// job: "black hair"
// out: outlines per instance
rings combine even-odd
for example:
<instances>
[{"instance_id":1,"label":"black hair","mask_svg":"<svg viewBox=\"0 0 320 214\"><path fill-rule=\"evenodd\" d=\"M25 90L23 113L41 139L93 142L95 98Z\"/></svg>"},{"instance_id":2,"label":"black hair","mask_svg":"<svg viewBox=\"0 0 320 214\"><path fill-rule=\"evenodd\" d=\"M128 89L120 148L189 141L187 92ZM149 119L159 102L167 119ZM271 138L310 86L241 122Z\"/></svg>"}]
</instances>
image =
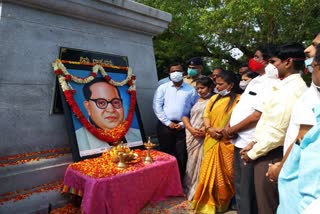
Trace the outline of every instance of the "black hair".
<instances>
[{"instance_id":1,"label":"black hair","mask_svg":"<svg viewBox=\"0 0 320 214\"><path fill-rule=\"evenodd\" d=\"M195 80L196 84L198 84L198 83L204 86L209 88L214 86L214 84L211 78L210 78L206 76L202 77L201 77Z\"/></svg>"},{"instance_id":2,"label":"black hair","mask_svg":"<svg viewBox=\"0 0 320 214\"><path fill-rule=\"evenodd\" d=\"M226 70L224 68L220 67L215 67L211 69L211 73L213 70L219 70L221 71Z\"/></svg>"},{"instance_id":3,"label":"black hair","mask_svg":"<svg viewBox=\"0 0 320 214\"><path fill-rule=\"evenodd\" d=\"M254 72L250 70L246 70L244 74L242 75L246 75L248 77L252 79L258 76L259 74L256 72Z\"/></svg>"},{"instance_id":4,"label":"black hair","mask_svg":"<svg viewBox=\"0 0 320 214\"><path fill-rule=\"evenodd\" d=\"M269 44L265 44L258 47L257 50L259 50L262 54L263 60L268 61L271 57L275 56L274 55L277 51L277 46L267 43Z\"/></svg>"},{"instance_id":5,"label":"black hair","mask_svg":"<svg viewBox=\"0 0 320 214\"><path fill-rule=\"evenodd\" d=\"M240 75L240 77L244 75L245 74L251 70L247 69L244 71L243 71L241 75L240 74L239 72L238 75Z\"/></svg>"},{"instance_id":6,"label":"black hair","mask_svg":"<svg viewBox=\"0 0 320 214\"><path fill-rule=\"evenodd\" d=\"M236 97L239 90L239 81L235 73L231 71L226 70L222 70L217 77L217 78L219 77L223 79L226 83L231 84L233 83L233 86L230 92L227 96L230 96L230 99L227 106L225 110L225 112L229 111L233 105ZM216 99L213 103L210 110L211 111L214 105L218 100L222 98L223 97L219 94Z\"/></svg>"},{"instance_id":7,"label":"black hair","mask_svg":"<svg viewBox=\"0 0 320 214\"><path fill-rule=\"evenodd\" d=\"M82 89L85 100L87 100L87 101L91 98L92 92L90 89L90 87L96 83L100 83L101 82L109 84L105 79L101 78L95 78L95 79L88 83L84 84L84 85ZM119 89L117 88L119 87L113 86L115 87L120 98L121 98Z\"/></svg>"},{"instance_id":8,"label":"black hair","mask_svg":"<svg viewBox=\"0 0 320 214\"><path fill-rule=\"evenodd\" d=\"M174 66L181 66L182 68L182 72L183 70L183 65L179 62L175 62L173 63L172 63L168 66L167 73L170 73L170 68Z\"/></svg>"},{"instance_id":9,"label":"black hair","mask_svg":"<svg viewBox=\"0 0 320 214\"><path fill-rule=\"evenodd\" d=\"M314 35L313 39L315 39L319 34L320 36L320 32L316 32Z\"/></svg>"},{"instance_id":10,"label":"black hair","mask_svg":"<svg viewBox=\"0 0 320 214\"><path fill-rule=\"evenodd\" d=\"M246 67L248 67L248 63L242 63L239 68Z\"/></svg>"},{"instance_id":11,"label":"black hair","mask_svg":"<svg viewBox=\"0 0 320 214\"><path fill-rule=\"evenodd\" d=\"M319 64L320 62L320 45L319 43L316 47L316 52L314 57L314 61Z\"/></svg>"},{"instance_id":12,"label":"black hair","mask_svg":"<svg viewBox=\"0 0 320 214\"><path fill-rule=\"evenodd\" d=\"M279 47L278 51L275 53L275 57L276 57L282 60L281 61L285 60L289 58L293 58L293 68L296 72L297 71L303 70L304 66L305 55L304 51L304 47L301 43L293 42L292 43L288 43L283 45Z\"/></svg>"}]
</instances>

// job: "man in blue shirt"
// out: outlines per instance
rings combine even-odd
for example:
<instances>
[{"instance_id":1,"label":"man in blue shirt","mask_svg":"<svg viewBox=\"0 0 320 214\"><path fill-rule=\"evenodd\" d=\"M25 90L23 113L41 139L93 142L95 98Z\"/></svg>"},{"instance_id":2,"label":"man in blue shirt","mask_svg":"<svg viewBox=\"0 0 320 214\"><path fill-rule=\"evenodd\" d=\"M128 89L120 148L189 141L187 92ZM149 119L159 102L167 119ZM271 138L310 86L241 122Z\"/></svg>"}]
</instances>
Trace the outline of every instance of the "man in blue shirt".
<instances>
[{"instance_id":1,"label":"man in blue shirt","mask_svg":"<svg viewBox=\"0 0 320 214\"><path fill-rule=\"evenodd\" d=\"M159 86L155 93L153 101L153 109L160 122L157 129L157 133L160 146L160 150L176 157L178 162L181 180L183 177L185 172L187 159L186 142L185 128L181 118L184 116L188 116L193 105L194 105L198 98L195 88L183 82L183 69L181 63L178 63L170 65L169 73L171 81L163 84Z\"/></svg>"},{"instance_id":2,"label":"man in blue shirt","mask_svg":"<svg viewBox=\"0 0 320 214\"><path fill-rule=\"evenodd\" d=\"M170 80L169 76L164 78L163 78L158 81L158 84L159 86L165 83L170 82Z\"/></svg>"}]
</instances>

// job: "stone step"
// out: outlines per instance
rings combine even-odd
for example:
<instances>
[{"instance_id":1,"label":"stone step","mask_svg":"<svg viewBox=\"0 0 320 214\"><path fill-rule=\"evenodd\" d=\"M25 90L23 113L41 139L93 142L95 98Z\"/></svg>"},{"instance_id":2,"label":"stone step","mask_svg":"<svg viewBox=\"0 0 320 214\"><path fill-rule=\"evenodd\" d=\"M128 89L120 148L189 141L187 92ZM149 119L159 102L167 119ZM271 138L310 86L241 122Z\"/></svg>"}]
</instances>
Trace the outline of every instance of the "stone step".
<instances>
[{"instance_id":1,"label":"stone step","mask_svg":"<svg viewBox=\"0 0 320 214\"><path fill-rule=\"evenodd\" d=\"M48 213L49 209L53 209L59 207L61 207L69 203L68 198L61 194L61 188L56 188L58 189L49 190L41 192L37 192L36 193L37 189L32 189L27 192L22 193L22 195L14 195L17 199L22 196L23 198L23 194L27 194L27 197L17 201L14 199L4 202L0 204L0 214L40 214L44 214ZM31 192L34 191L34 193ZM0 199L1 202L1 196Z\"/></svg>"},{"instance_id":2,"label":"stone step","mask_svg":"<svg viewBox=\"0 0 320 214\"><path fill-rule=\"evenodd\" d=\"M42 159L21 164L15 165L9 165L4 167L0 167L0 184L1 186L0 191L0 195L9 192L13 192L18 190L27 189L32 189L33 187L63 179L65 171L67 167L72 161L72 156L70 153L56 158Z\"/></svg>"},{"instance_id":3,"label":"stone step","mask_svg":"<svg viewBox=\"0 0 320 214\"><path fill-rule=\"evenodd\" d=\"M65 171L67 167L72 161L72 155L69 153L56 153L38 154L36 151L35 155L32 153L6 157L2 157L0 161L0 214L12 213L16 214L23 213L48 213L49 206L54 207L62 206L67 203L67 199L61 195L61 187Z\"/></svg>"}]
</instances>

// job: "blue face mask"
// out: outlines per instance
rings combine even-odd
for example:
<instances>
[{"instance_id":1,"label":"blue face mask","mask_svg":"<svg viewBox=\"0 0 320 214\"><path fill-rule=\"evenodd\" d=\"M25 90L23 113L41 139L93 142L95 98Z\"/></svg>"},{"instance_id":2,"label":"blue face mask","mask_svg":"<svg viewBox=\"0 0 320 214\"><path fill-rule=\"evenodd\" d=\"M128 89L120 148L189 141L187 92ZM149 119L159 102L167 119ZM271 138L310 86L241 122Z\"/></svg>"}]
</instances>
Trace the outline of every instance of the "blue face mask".
<instances>
[{"instance_id":1,"label":"blue face mask","mask_svg":"<svg viewBox=\"0 0 320 214\"><path fill-rule=\"evenodd\" d=\"M188 68L187 73L189 76L196 76L198 74L197 69L194 69Z\"/></svg>"},{"instance_id":2,"label":"blue face mask","mask_svg":"<svg viewBox=\"0 0 320 214\"><path fill-rule=\"evenodd\" d=\"M313 61L313 58L308 58L308 59L304 61L306 69L307 67L310 74L311 73L313 72L313 67L311 65Z\"/></svg>"}]
</instances>

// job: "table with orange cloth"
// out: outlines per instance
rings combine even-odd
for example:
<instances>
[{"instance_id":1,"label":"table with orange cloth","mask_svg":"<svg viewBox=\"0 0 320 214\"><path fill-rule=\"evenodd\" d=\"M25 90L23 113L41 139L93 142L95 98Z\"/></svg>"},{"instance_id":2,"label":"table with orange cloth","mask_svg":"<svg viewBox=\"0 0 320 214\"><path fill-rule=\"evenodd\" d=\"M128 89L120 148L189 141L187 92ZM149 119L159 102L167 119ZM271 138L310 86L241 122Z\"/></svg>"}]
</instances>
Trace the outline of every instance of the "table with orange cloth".
<instances>
[{"instance_id":1,"label":"table with orange cloth","mask_svg":"<svg viewBox=\"0 0 320 214\"><path fill-rule=\"evenodd\" d=\"M126 169L118 169L116 163L112 163L110 153L106 152L101 157L82 161L70 164L66 170L63 185L63 192L75 194L82 197L81 209L86 214L96 214L100 213L119 214L136 214L145 206L149 203L161 201L171 196L183 196L182 186L180 180L178 166L175 157L158 151L152 150L151 155L155 161L151 164L146 164L142 161L146 155L146 150L134 150L139 156L138 160L134 161L128 165Z\"/></svg>"}]
</instances>

